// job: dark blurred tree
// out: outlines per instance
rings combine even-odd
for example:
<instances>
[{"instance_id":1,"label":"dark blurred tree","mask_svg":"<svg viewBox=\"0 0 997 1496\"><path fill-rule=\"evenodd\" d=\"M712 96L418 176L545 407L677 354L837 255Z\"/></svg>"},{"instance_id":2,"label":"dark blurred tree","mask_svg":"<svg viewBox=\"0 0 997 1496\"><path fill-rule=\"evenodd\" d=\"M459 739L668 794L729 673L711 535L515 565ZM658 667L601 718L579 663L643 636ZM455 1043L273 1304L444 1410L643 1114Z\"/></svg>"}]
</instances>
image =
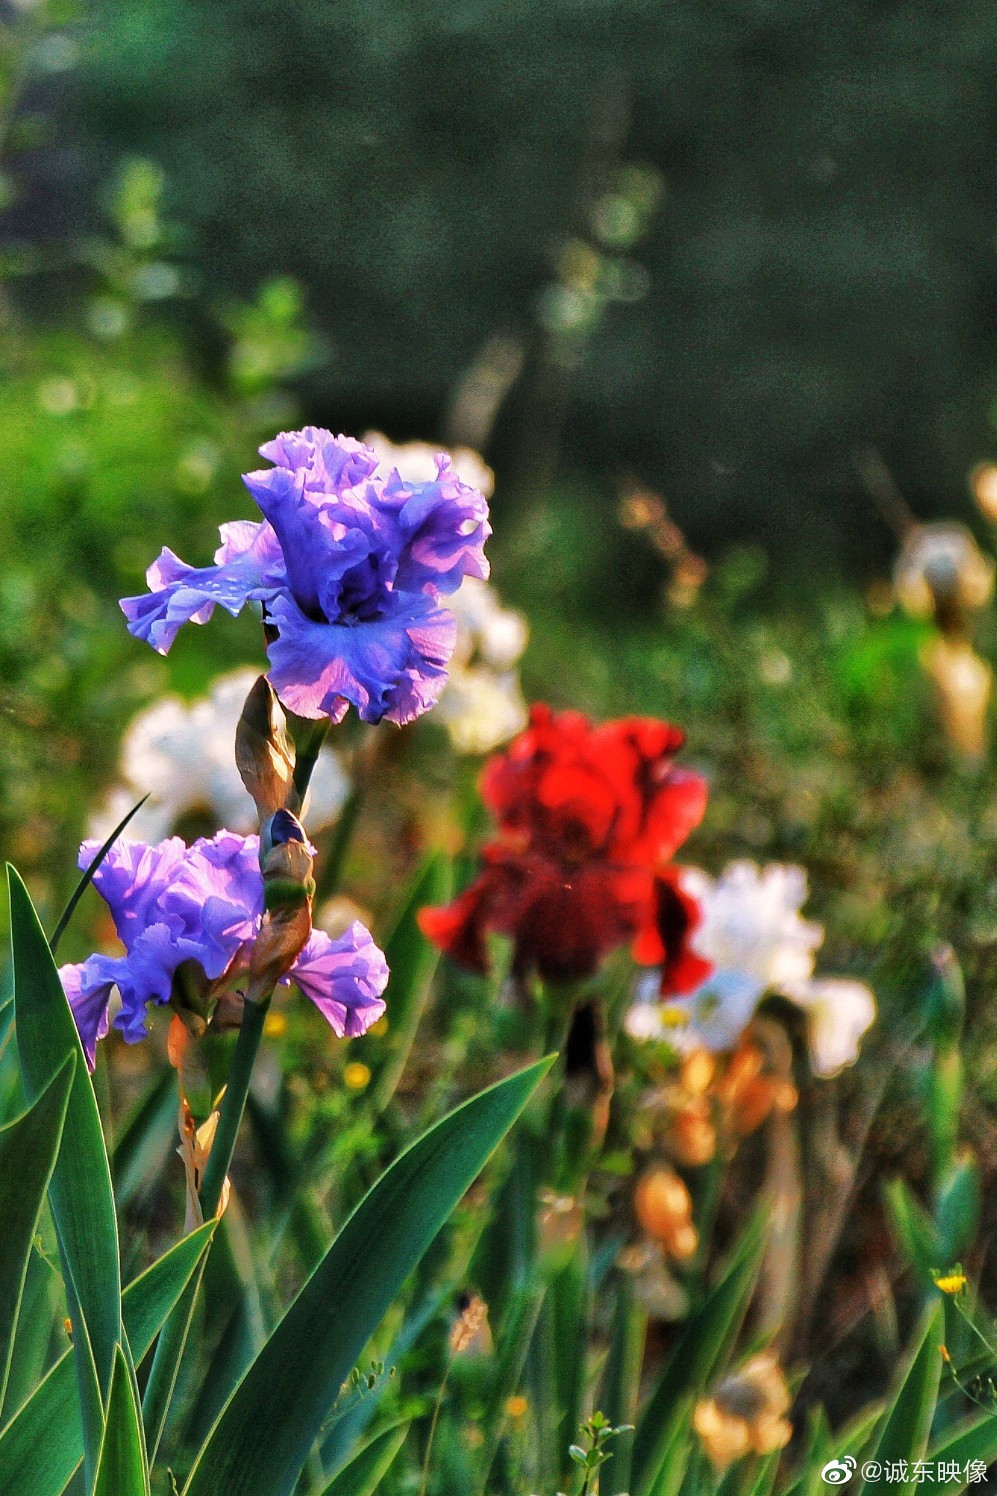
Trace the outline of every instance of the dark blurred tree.
<instances>
[{"instance_id":1,"label":"dark blurred tree","mask_svg":"<svg viewBox=\"0 0 997 1496\"><path fill-rule=\"evenodd\" d=\"M169 173L172 213L189 228L191 254L209 291L239 291L276 271L298 276L334 355L307 392L313 414L339 425L443 436L458 382L496 334L512 334L527 358L498 425L492 456L523 471L523 416L551 410L563 463L610 475L628 468L659 487L695 539L751 533L772 549L861 558L890 544L855 471L854 450L876 445L918 511L950 511L963 505L965 470L987 447L986 415L997 370L994 160L997 33L989 0L679 0L679 4L561 0L429 4L424 0L300 0L278 7L262 0L93 0L84 57L73 86L78 146L49 163L47 187L98 178L116 151L142 149ZM646 296L614 302L594 324L553 401L537 313L568 239L590 239L606 118L626 120L609 154L659 171L665 190L637 254L649 273Z\"/></svg>"}]
</instances>

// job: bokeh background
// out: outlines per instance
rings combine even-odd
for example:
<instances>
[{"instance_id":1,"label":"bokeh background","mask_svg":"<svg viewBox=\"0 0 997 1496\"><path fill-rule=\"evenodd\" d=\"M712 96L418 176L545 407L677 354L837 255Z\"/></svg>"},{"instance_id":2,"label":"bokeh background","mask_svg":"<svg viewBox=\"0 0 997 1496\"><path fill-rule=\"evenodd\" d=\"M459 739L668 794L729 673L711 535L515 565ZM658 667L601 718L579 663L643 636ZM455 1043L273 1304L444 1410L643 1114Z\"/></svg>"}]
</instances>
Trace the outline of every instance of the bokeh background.
<instances>
[{"instance_id":1,"label":"bokeh background","mask_svg":"<svg viewBox=\"0 0 997 1496\"><path fill-rule=\"evenodd\" d=\"M26 91L54 137L11 169L19 191L6 232L52 243L102 230L102 191L126 154L141 153L165 171L163 209L176 228L196 352L209 366L217 355L203 318L224 297L246 297L275 272L296 277L325 354L297 385L308 414L338 425L482 445L520 493L561 473L585 479L597 504L607 481L630 467L663 493L697 545L749 536L783 557L870 566L885 544L854 462L858 449L877 446L918 513L966 507L965 472L984 447L995 376L994 70L997 38L986 4L705 4L400 4L154 4L97 0L62 54L52 40L48 63L66 64Z\"/></svg>"},{"instance_id":2,"label":"bokeh background","mask_svg":"<svg viewBox=\"0 0 997 1496\"><path fill-rule=\"evenodd\" d=\"M214 524L241 502L236 475L273 425L298 420L477 447L497 471L495 563L500 584L528 612L578 618L598 643L578 664L584 677L622 632L663 640L662 583L679 555L678 595L697 593L700 575L680 546L715 563L739 546L735 585L762 616L776 606L813 620L822 600L884 577L906 517L973 513L967 474L990 450L997 361L992 75L997 39L987 6L742 4L484 5L167 4L22 0L5 6L3 152L4 383L4 680L50 700L62 674L93 672L111 723L153 684L151 663L102 627L111 593L134 590L161 540L206 555ZM568 694L599 707L617 672L609 665L594 692L576 678ZM655 524L626 498L649 492L678 530ZM534 686L558 691L536 629ZM172 671L197 671L201 646L189 644Z\"/></svg>"},{"instance_id":3,"label":"bokeh background","mask_svg":"<svg viewBox=\"0 0 997 1496\"><path fill-rule=\"evenodd\" d=\"M989 4L683 0L670 8L635 0L428 4L423 0L213 4L208 0L17 0L3 5L0 142L0 839L49 917L65 902L86 820L115 780L120 740L130 716L169 689L193 698L222 670L263 658L251 623L218 616L162 660L127 636L117 605L164 543L203 565L220 521L254 512L239 482L262 439L301 422L477 448L495 470L493 578L532 630L522 668L525 696L606 716L639 710L681 723L690 761L711 777L711 806L689 858L717 870L732 855L805 863L830 968L873 982L885 1020L866 1046L884 1104L827 1302L837 1349L811 1390L848 1410L890 1371L911 1290L886 1228L880 1183L898 1169L918 1189L930 1168L919 1128L930 1057L919 1022L940 942L954 946L968 981L964 1124L986 1180L997 1170L997 1055L991 997L997 970L997 826L993 758L947 732L923 660L937 621L905 612L890 579L895 554L916 519L957 517L993 548L971 475L996 451L990 413L997 391L997 211L994 188L997 34ZM427 846L461 847L476 765L458 761L430 719L403 738L352 852L345 883L378 925ZM73 959L92 950L96 905L85 907L63 950ZM970 625L979 659L997 652L994 616L983 606Z\"/></svg>"}]
</instances>

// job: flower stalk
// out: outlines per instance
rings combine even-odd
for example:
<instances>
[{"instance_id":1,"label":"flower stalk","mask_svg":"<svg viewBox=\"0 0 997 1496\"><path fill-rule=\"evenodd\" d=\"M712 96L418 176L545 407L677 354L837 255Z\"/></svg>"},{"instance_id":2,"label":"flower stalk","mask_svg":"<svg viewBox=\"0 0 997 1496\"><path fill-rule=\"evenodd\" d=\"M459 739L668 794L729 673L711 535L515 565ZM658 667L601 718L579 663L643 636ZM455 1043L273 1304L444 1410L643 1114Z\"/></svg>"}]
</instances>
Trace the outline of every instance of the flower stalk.
<instances>
[{"instance_id":1,"label":"flower stalk","mask_svg":"<svg viewBox=\"0 0 997 1496\"><path fill-rule=\"evenodd\" d=\"M240 1027L201 1190L201 1213L206 1220L218 1212L248 1097L253 1071L275 986L295 962L310 937L313 888L311 856L300 824L290 812L279 809L262 825L260 862L264 883L264 918L254 945ZM204 1270L207 1255L161 1332L142 1408L150 1459L154 1460L161 1439ZM320 738L300 779L302 798L321 743Z\"/></svg>"}]
</instances>

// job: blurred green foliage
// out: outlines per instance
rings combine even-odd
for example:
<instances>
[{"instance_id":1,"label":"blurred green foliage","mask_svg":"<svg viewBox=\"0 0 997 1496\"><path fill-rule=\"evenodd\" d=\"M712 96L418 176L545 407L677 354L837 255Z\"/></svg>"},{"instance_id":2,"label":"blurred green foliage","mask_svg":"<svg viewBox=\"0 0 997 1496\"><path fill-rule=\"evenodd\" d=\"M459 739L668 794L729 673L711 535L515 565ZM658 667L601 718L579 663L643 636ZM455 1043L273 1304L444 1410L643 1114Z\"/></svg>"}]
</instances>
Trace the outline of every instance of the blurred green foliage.
<instances>
[{"instance_id":1,"label":"blurred green foliage","mask_svg":"<svg viewBox=\"0 0 997 1496\"><path fill-rule=\"evenodd\" d=\"M140 704L172 683L194 692L231 658L233 637L214 632L174 664L136 653L122 623L117 598L144 589L144 572L168 535L178 550L208 559L216 547L218 521L252 509L237 476L260 441L295 419L295 405L280 383L318 356L318 341L302 326L300 293L294 284L278 278L264 284L254 302L228 302L218 313L228 339L227 376L208 384L182 340L149 307L182 289L182 275L166 255L170 232L161 219L162 176L149 162L132 159L120 169L111 201L111 237L92 236L79 252L91 272L81 310L58 329L31 327L10 312L0 332L4 366L0 402L4 431L0 539L5 557L0 597L0 840L25 865L68 870L94 784L112 775L120 727ZM254 640L248 632L234 648L251 659Z\"/></svg>"},{"instance_id":2,"label":"blurred green foliage","mask_svg":"<svg viewBox=\"0 0 997 1496\"><path fill-rule=\"evenodd\" d=\"M73 146L46 164L29 209L51 225L53 184L85 216L87 186L121 150L141 150L169 171L171 204L188 234L189 259L208 288L238 291L277 271L299 277L336 355L308 384L313 409L345 429L378 424L400 435L468 436L452 427L458 383L499 334L514 339L527 363L500 420L492 455L521 479L545 443L523 417L551 400L550 318L586 335L584 352L554 399L566 466L604 472L631 465L667 495L698 541L751 533L789 560L824 566L844 553L861 568L870 548L886 544L853 468L853 448L876 443L922 513L963 505L965 470L986 451L995 366L992 76L997 44L986 0L946 5L683 0L682 4L413 4L235 3L97 0L80 31L83 52L62 112ZM591 257L623 242L626 263L612 272L625 293L593 324ZM620 171L637 168L660 185L649 201Z\"/></svg>"}]
</instances>

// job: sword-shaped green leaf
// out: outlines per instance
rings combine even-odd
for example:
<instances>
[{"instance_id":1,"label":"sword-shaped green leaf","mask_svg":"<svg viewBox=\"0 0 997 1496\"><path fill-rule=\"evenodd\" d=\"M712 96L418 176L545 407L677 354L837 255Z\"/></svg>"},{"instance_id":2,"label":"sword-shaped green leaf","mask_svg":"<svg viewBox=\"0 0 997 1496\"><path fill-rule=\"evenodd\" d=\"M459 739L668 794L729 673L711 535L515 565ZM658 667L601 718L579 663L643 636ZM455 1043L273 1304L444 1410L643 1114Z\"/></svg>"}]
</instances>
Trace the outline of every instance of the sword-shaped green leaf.
<instances>
[{"instance_id":1,"label":"sword-shaped green leaf","mask_svg":"<svg viewBox=\"0 0 997 1496\"><path fill-rule=\"evenodd\" d=\"M149 1496L149 1482L139 1408L130 1370L124 1353L120 1345L116 1349L104 1435L99 1454L93 1496Z\"/></svg>"},{"instance_id":2,"label":"sword-shaped green leaf","mask_svg":"<svg viewBox=\"0 0 997 1496\"><path fill-rule=\"evenodd\" d=\"M448 1114L401 1155L359 1204L226 1405L196 1462L184 1493L190 1496L290 1496L321 1427L351 1369L402 1286L518 1115L550 1066L549 1058L499 1082Z\"/></svg>"},{"instance_id":3,"label":"sword-shaped green leaf","mask_svg":"<svg viewBox=\"0 0 997 1496\"><path fill-rule=\"evenodd\" d=\"M0 1490L7 1496L61 1496L84 1455L72 1352L67 1350L0 1434ZM123 1324L136 1363L141 1363L162 1325L189 1282L217 1224L213 1220L182 1240L125 1289L122 1298Z\"/></svg>"},{"instance_id":4,"label":"sword-shaped green leaf","mask_svg":"<svg viewBox=\"0 0 997 1496\"><path fill-rule=\"evenodd\" d=\"M902 1373L895 1394L888 1402L880 1423L863 1454L863 1464L877 1460L884 1468L904 1462L911 1473L906 1481L895 1481L897 1496L910 1496L919 1485L913 1474L914 1463L924 1459L937 1400L942 1363L941 1346L944 1328L943 1304L939 1301L923 1320L913 1353ZM862 1480L856 1488L857 1496L876 1483Z\"/></svg>"},{"instance_id":5,"label":"sword-shaped green leaf","mask_svg":"<svg viewBox=\"0 0 997 1496\"><path fill-rule=\"evenodd\" d=\"M400 1450L408 1432L408 1423L402 1423L375 1434L322 1491L322 1496L373 1496Z\"/></svg>"},{"instance_id":6,"label":"sword-shaped green leaf","mask_svg":"<svg viewBox=\"0 0 997 1496\"><path fill-rule=\"evenodd\" d=\"M121 1322L119 1248L110 1173L97 1105L76 1026L47 941L22 880L13 868L8 867L17 1044L26 1097L35 1101L72 1054L76 1060L66 1113L63 1142L51 1179L49 1197L58 1239L73 1332L88 1473L92 1479L97 1449L103 1434L104 1414Z\"/></svg>"},{"instance_id":7,"label":"sword-shaped green leaf","mask_svg":"<svg viewBox=\"0 0 997 1496\"><path fill-rule=\"evenodd\" d=\"M668 1441L670 1414L687 1393L698 1393L731 1352L753 1292L765 1243L765 1212L761 1208L747 1226L723 1274L697 1310L687 1319L670 1358L639 1417L632 1447L631 1490L638 1496L646 1496L653 1489Z\"/></svg>"},{"instance_id":8,"label":"sword-shaped green leaf","mask_svg":"<svg viewBox=\"0 0 997 1496\"><path fill-rule=\"evenodd\" d=\"M0 1406L5 1394L33 1236L58 1152L75 1063L71 1055L28 1111L0 1131L0 1198L4 1209L3 1229L0 1233Z\"/></svg>"}]
</instances>

